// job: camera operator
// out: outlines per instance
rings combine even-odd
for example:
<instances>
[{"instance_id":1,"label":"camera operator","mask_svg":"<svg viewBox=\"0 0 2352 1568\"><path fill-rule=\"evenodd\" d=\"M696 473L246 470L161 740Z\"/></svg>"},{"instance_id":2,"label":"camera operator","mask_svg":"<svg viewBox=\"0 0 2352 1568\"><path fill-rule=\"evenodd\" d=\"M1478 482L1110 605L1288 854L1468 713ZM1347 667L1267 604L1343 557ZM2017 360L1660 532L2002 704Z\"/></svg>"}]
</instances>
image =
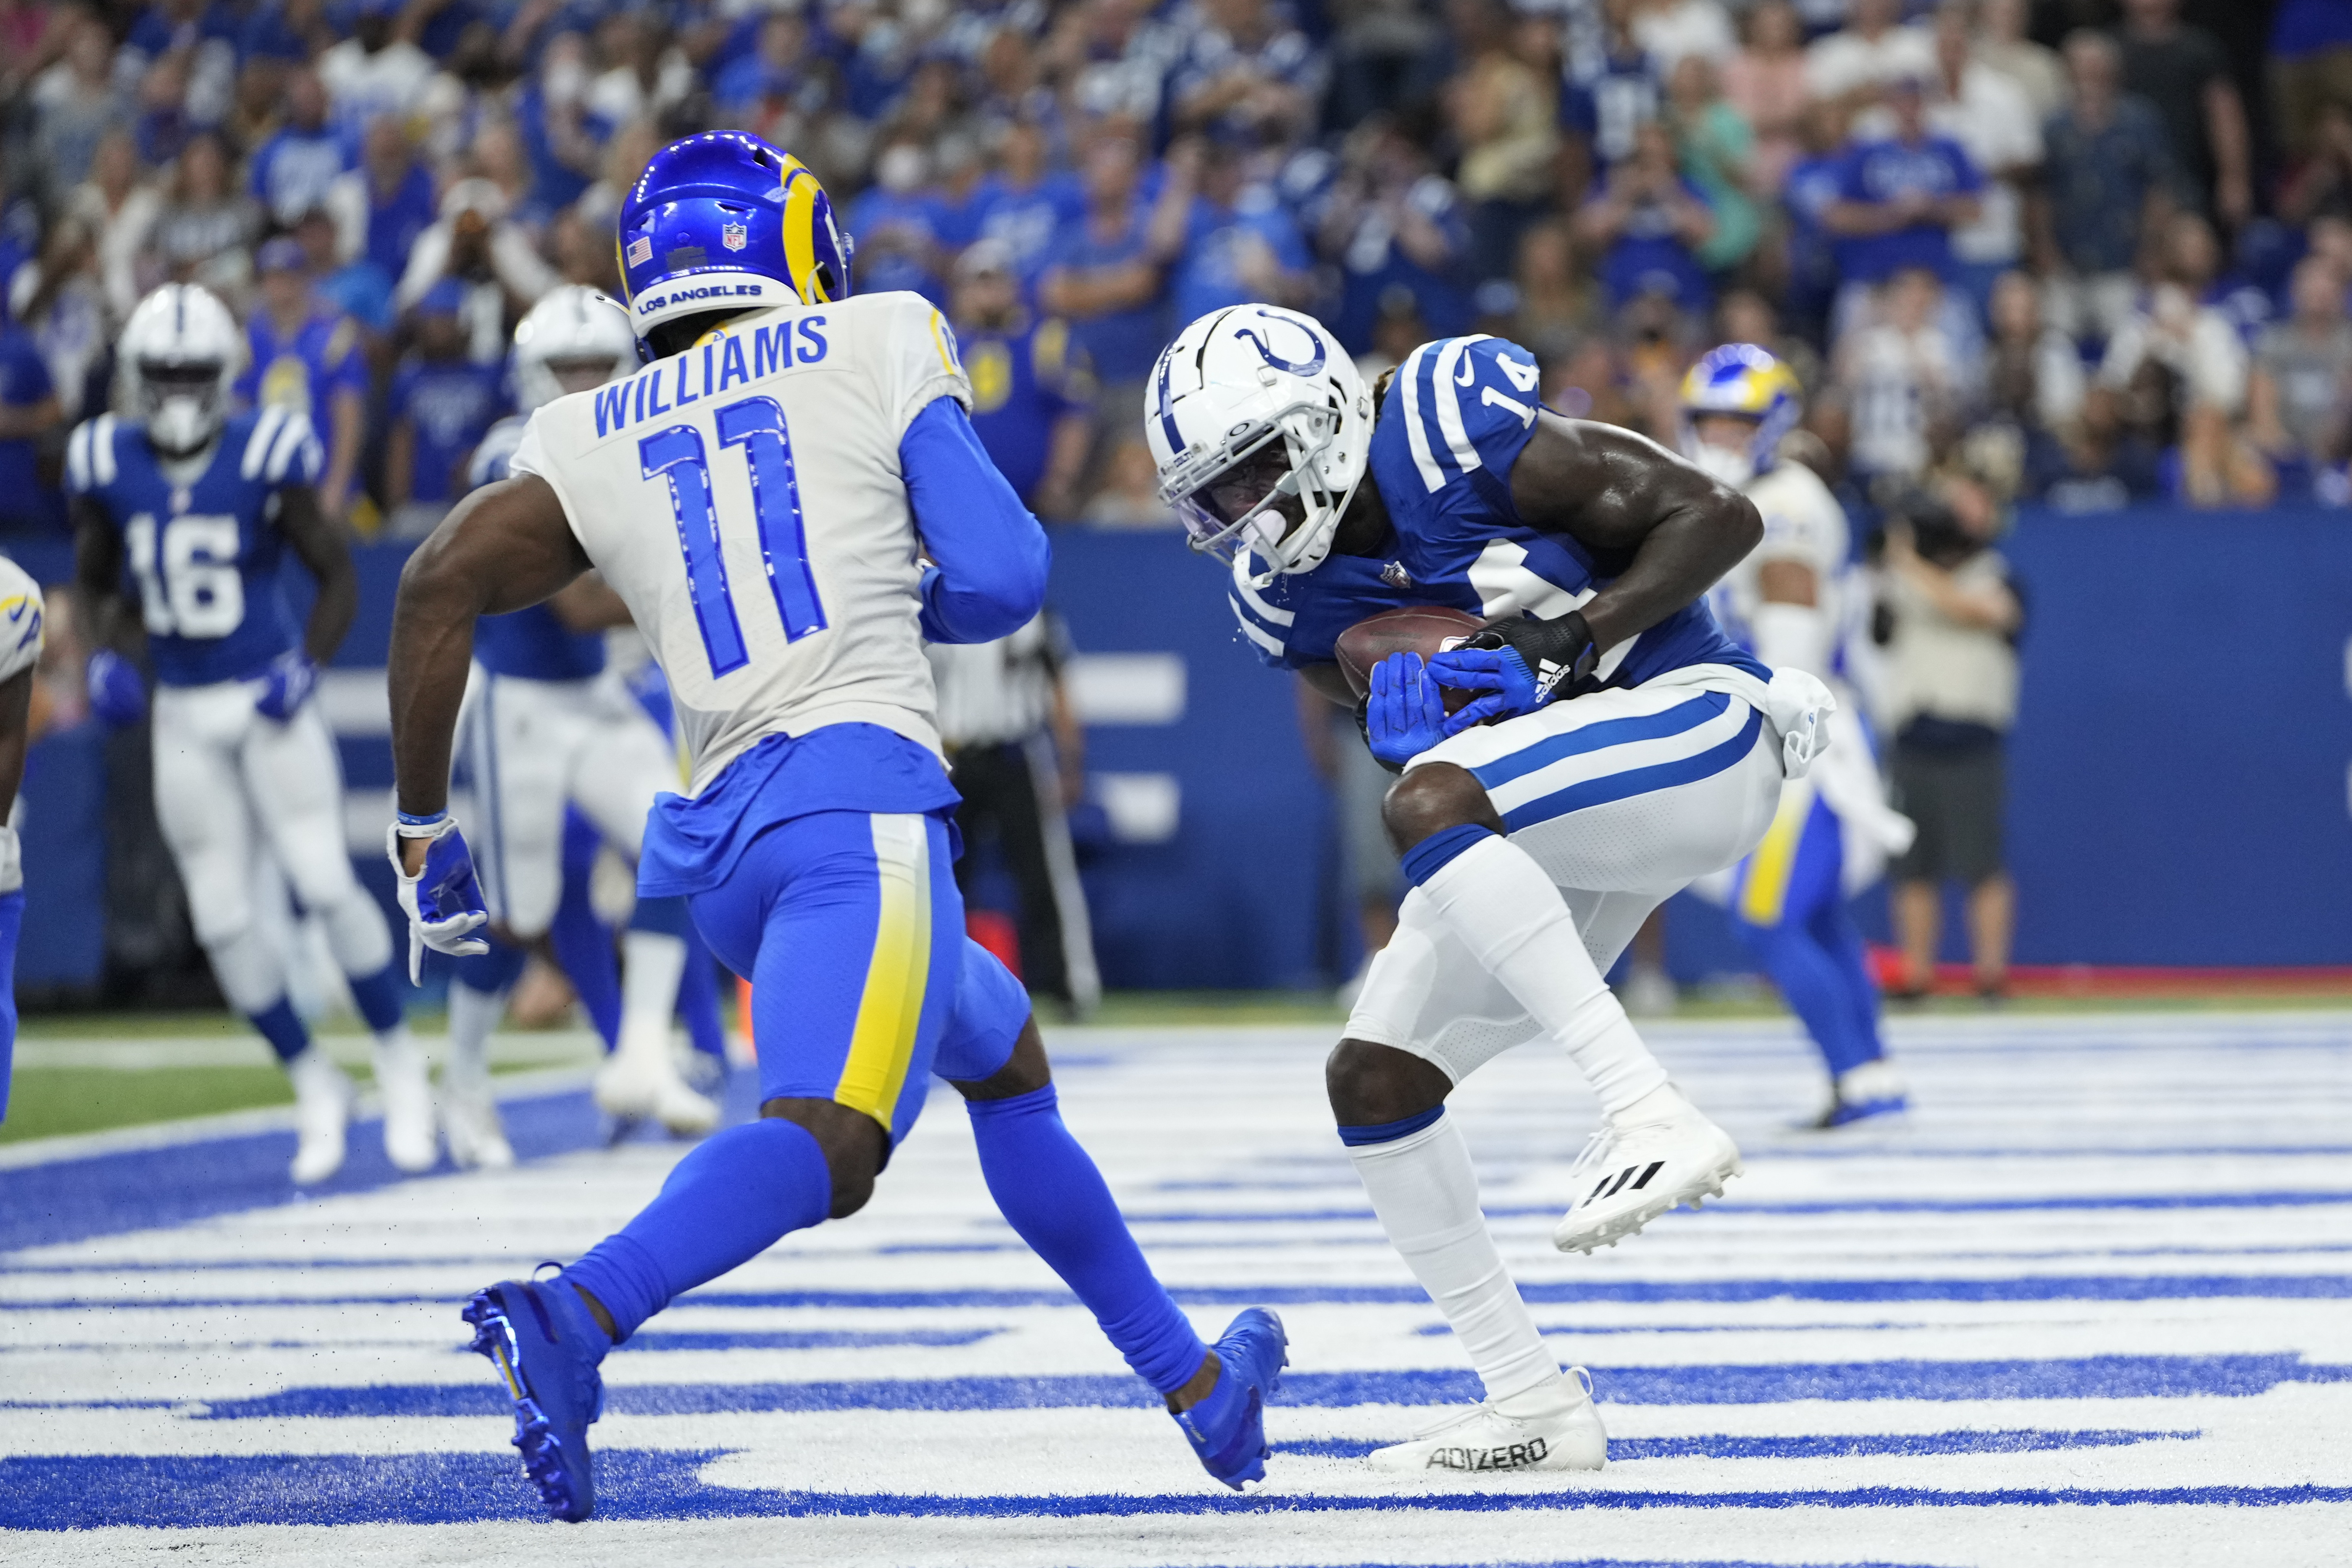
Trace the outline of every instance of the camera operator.
<instances>
[{"instance_id":1,"label":"camera operator","mask_svg":"<svg viewBox=\"0 0 2352 1568\"><path fill-rule=\"evenodd\" d=\"M2017 642L2024 622L2024 601L2006 559L1990 546L2001 527L2003 506L1982 476L1951 472L1891 511L1885 540L1873 633L1884 651L1887 719L1893 734L1892 804L1917 825L1917 840L1893 865L1895 921L1906 970L1897 999L1916 999L1932 988L1940 936L1942 887L1948 878L1963 884L1976 991L1990 1002L2005 993L2016 896L2004 857L2005 737L2015 719L2019 689Z\"/></svg>"}]
</instances>

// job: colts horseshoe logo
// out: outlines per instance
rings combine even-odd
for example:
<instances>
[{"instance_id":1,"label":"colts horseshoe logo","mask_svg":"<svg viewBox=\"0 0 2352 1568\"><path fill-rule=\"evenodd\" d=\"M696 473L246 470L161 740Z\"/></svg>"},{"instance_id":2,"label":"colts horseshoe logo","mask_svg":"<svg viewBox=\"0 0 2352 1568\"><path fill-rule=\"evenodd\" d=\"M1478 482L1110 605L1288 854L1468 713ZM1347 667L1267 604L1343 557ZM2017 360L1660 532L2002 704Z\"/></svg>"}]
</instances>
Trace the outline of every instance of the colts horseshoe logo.
<instances>
[{"instance_id":1,"label":"colts horseshoe logo","mask_svg":"<svg viewBox=\"0 0 2352 1568\"><path fill-rule=\"evenodd\" d=\"M1237 329L1234 337L1249 340L1267 365L1297 376L1311 376L1320 372L1326 362L1326 348L1318 334L1302 326L1314 348L1313 359L1304 361L1293 361L1279 357L1258 331L1249 328ZM1269 312L1262 310L1258 313L1268 319L1279 319Z\"/></svg>"}]
</instances>

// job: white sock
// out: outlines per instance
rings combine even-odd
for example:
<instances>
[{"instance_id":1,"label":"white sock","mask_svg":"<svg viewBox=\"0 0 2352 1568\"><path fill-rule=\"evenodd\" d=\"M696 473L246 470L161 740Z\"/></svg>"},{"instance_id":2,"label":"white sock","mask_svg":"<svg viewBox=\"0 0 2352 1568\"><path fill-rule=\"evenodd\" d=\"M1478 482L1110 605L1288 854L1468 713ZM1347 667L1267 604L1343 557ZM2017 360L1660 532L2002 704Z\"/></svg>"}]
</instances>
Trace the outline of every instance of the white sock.
<instances>
[{"instance_id":1,"label":"white sock","mask_svg":"<svg viewBox=\"0 0 2352 1568\"><path fill-rule=\"evenodd\" d=\"M1666 1071L1644 1046L1589 954L1561 893L1529 853L1499 835L1490 835L1449 861L1420 884L1447 926L1575 1061L1612 1119L1668 1082Z\"/></svg>"},{"instance_id":2,"label":"white sock","mask_svg":"<svg viewBox=\"0 0 2352 1568\"><path fill-rule=\"evenodd\" d=\"M449 1053L444 1071L445 1082L470 1092L488 1084L487 1040L503 1016L511 987L494 992L483 992L454 980L448 989L447 1010Z\"/></svg>"},{"instance_id":3,"label":"white sock","mask_svg":"<svg viewBox=\"0 0 2352 1568\"><path fill-rule=\"evenodd\" d=\"M1449 1115L1442 1115L1432 1125L1401 1139L1347 1149L1388 1237L1451 1326L1492 1400L1522 1402L1563 1379L1556 1358L1545 1345L1499 1256L1479 1207L1475 1178L1466 1147Z\"/></svg>"},{"instance_id":4,"label":"white sock","mask_svg":"<svg viewBox=\"0 0 2352 1568\"><path fill-rule=\"evenodd\" d=\"M686 944L679 936L632 929L625 933L622 947L623 967L622 1016L615 1054L628 1057L644 1051L659 1056L667 1052L686 959Z\"/></svg>"}]
</instances>

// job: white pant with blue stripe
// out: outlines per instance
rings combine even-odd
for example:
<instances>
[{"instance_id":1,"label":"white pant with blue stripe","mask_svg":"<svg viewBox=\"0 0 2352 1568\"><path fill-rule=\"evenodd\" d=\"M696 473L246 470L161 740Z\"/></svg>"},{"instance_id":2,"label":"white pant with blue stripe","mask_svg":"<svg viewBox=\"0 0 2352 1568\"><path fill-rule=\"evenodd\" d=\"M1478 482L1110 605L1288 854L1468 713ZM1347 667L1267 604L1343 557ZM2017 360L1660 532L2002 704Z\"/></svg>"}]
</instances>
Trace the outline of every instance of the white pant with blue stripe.
<instances>
[{"instance_id":1,"label":"white pant with blue stripe","mask_svg":"<svg viewBox=\"0 0 2352 1568\"><path fill-rule=\"evenodd\" d=\"M1752 850L1774 818L1784 779L1781 735L1768 715L1764 684L1738 669L1700 664L1633 688L1601 691L1453 737L1415 758L1408 769L1443 761L1462 767L1479 779L1515 843L1528 852L1560 888L1597 967L1606 973L1653 908L1693 880L1737 862ZM1446 928L1418 888L1404 899L1396 936L1373 960L1345 1033L1350 1039L1391 1046L1431 1061L1457 1082L1492 1057L1537 1035L1538 1026L1489 971Z\"/></svg>"}]
</instances>

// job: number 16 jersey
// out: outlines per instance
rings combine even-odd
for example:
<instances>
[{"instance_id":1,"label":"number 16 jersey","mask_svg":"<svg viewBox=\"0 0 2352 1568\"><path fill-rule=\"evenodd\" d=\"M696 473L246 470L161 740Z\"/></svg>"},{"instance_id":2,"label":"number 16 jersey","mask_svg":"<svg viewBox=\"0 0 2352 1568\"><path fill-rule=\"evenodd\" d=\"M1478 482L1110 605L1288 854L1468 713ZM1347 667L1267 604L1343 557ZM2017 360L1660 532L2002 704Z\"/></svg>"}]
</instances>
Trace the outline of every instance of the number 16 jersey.
<instances>
[{"instance_id":1,"label":"number 16 jersey","mask_svg":"<svg viewBox=\"0 0 2352 1568\"><path fill-rule=\"evenodd\" d=\"M932 683L920 648L918 543L898 450L911 420L938 396L972 400L950 328L932 307L913 293L886 293L811 307L787 306L747 315L627 379L556 400L535 412L509 465L511 475L539 475L555 490L583 549L625 601L667 677L698 795L736 758L764 737L851 723L878 725L938 753Z\"/></svg>"}]
</instances>

